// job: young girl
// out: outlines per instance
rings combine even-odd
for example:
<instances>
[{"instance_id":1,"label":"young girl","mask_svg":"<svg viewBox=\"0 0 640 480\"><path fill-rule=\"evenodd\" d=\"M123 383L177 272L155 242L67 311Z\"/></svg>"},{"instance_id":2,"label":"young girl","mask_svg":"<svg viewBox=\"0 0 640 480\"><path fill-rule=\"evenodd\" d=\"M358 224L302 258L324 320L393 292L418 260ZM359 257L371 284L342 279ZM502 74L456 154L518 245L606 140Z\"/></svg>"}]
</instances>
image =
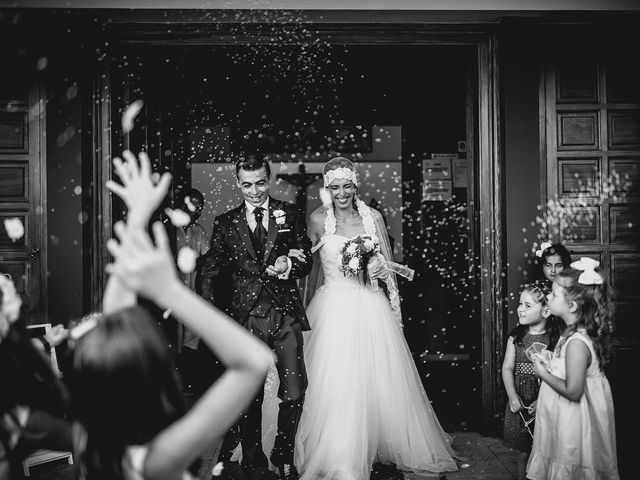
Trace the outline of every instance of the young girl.
<instances>
[{"instance_id":1,"label":"young girl","mask_svg":"<svg viewBox=\"0 0 640 480\"><path fill-rule=\"evenodd\" d=\"M538 278L548 281L550 287L556 275L566 268L569 268L571 261L571 257L569 252L563 244L559 242L554 244L547 242L543 242L540 247L535 253L537 258Z\"/></svg>"},{"instance_id":2,"label":"young girl","mask_svg":"<svg viewBox=\"0 0 640 480\"><path fill-rule=\"evenodd\" d=\"M612 307L608 285L597 269L599 262L585 257L571 264L571 268L565 269L556 276L549 299L550 312L564 320L566 328L558 342L550 363L535 357L535 374L543 381L539 393L532 451L527 467L527 478L534 480L547 479L595 479L618 480L613 402L609 383L601 368L607 360L607 340L611 331Z\"/></svg>"},{"instance_id":3,"label":"young girl","mask_svg":"<svg viewBox=\"0 0 640 480\"><path fill-rule=\"evenodd\" d=\"M107 246L115 261L106 268L110 276L103 300L104 317L78 326L86 333L75 339L72 368L66 374L70 389L73 415L81 427L77 436L76 458L82 479L150 480L190 478L186 470L215 439L223 435L242 413L263 383L267 370L273 361L270 350L221 312L199 297L180 281L175 268L166 233L161 223L153 224L156 246L147 233L147 223L169 188L165 177L154 185L148 158L141 153L139 167L134 156L127 151L125 164L117 159L113 161L123 185L109 182L108 187L123 199L129 209L126 228L122 223L116 223L115 232L120 241L110 240ZM226 365L227 370L188 412L184 413L181 391L166 341L156 323L144 309L135 305L135 295L143 296L164 309L170 309L175 317L202 338Z\"/></svg>"},{"instance_id":4,"label":"young girl","mask_svg":"<svg viewBox=\"0 0 640 480\"><path fill-rule=\"evenodd\" d=\"M525 470L533 438L528 431L533 429L533 423L529 424L529 430L525 427L523 419L529 420L535 412L539 387L539 383L533 372L533 364L528 358L525 352L534 342L545 344L552 351L559 337L559 327L555 317L551 316L547 302L547 296L551 291L546 281L536 281L524 287L520 295L520 301L517 311L519 324L510 332L502 368L502 377L509 400L505 412L503 437L506 444L519 452L517 460L518 480L525 480Z\"/></svg>"}]
</instances>

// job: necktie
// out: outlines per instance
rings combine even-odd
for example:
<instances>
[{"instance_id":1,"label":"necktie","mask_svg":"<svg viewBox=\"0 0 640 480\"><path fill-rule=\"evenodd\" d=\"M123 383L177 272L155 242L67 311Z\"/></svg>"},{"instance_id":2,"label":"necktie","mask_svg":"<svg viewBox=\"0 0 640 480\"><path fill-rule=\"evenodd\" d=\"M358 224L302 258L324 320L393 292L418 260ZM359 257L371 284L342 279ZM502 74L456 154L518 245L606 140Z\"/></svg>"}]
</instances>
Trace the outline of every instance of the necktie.
<instances>
[{"instance_id":1,"label":"necktie","mask_svg":"<svg viewBox=\"0 0 640 480\"><path fill-rule=\"evenodd\" d=\"M254 213L256 221L256 227L253 231L259 251L258 254L262 256L262 254L267 233L265 227L263 226L263 222L264 208L260 207L256 207L254 210Z\"/></svg>"}]
</instances>

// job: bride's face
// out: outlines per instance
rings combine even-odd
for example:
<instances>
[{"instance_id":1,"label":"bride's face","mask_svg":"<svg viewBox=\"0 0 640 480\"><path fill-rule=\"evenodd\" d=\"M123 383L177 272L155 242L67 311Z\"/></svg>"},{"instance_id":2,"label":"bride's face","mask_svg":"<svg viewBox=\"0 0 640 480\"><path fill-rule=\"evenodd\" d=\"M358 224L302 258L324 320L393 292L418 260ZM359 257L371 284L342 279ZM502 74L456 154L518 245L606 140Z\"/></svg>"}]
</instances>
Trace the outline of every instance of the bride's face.
<instances>
[{"instance_id":1,"label":"bride's face","mask_svg":"<svg viewBox=\"0 0 640 480\"><path fill-rule=\"evenodd\" d=\"M357 187L351 180L345 179L334 179L328 187L331 195L332 201L336 209L337 208L345 209L352 207L355 193L356 195Z\"/></svg>"}]
</instances>

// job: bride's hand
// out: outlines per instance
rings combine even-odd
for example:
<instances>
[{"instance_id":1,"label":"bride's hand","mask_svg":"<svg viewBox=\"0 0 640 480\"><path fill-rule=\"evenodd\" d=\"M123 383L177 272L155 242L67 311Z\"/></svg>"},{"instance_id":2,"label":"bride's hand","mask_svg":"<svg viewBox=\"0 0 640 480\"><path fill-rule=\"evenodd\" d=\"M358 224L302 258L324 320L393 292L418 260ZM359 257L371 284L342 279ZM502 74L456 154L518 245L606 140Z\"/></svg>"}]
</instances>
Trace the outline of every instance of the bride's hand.
<instances>
[{"instance_id":1,"label":"bride's hand","mask_svg":"<svg viewBox=\"0 0 640 480\"><path fill-rule=\"evenodd\" d=\"M290 249L287 255L287 256L296 258L301 261L304 262L306 261L306 257L301 249L297 249L293 248L291 249Z\"/></svg>"},{"instance_id":2,"label":"bride's hand","mask_svg":"<svg viewBox=\"0 0 640 480\"><path fill-rule=\"evenodd\" d=\"M372 279L382 278L386 278L387 273L383 263L379 256L377 255L371 258L368 263L367 266L368 271Z\"/></svg>"}]
</instances>

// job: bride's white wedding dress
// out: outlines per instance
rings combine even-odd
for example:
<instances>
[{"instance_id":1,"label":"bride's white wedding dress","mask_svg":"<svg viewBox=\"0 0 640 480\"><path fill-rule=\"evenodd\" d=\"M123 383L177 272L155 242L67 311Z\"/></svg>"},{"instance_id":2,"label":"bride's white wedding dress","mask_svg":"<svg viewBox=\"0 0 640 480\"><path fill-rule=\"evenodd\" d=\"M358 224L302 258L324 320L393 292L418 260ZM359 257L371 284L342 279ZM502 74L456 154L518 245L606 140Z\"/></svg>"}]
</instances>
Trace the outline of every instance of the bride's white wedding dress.
<instances>
[{"instance_id":1,"label":"bride's white wedding dress","mask_svg":"<svg viewBox=\"0 0 640 480\"><path fill-rule=\"evenodd\" d=\"M304 353L309 383L296 439L295 462L302 479L368 480L374 462L393 464L400 470L418 472L437 472L456 471L455 453L450 446L451 438L441 427L424 390L396 314L382 289L375 290L354 278L346 277L339 271L337 263L338 253L348 238L326 231L319 254L325 282L316 292L306 311L313 330L305 339Z\"/></svg>"}]
</instances>

